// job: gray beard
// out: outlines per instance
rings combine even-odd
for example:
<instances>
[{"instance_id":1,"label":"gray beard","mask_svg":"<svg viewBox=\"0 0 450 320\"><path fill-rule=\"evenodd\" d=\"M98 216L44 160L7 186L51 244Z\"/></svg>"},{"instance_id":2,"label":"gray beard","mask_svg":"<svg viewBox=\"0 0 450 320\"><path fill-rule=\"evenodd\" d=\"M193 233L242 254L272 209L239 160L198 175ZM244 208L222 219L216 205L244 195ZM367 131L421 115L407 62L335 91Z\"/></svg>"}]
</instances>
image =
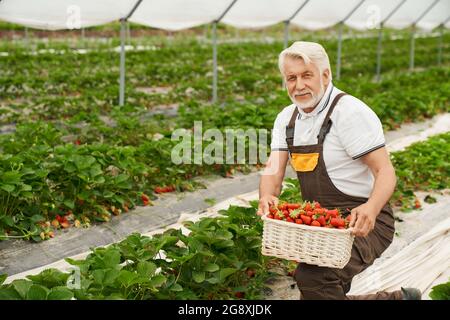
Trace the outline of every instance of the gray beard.
<instances>
[{"instance_id":1,"label":"gray beard","mask_svg":"<svg viewBox=\"0 0 450 320\"><path fill-rule=\"evenodd\" d=\"M310 108L312 108L318 104L322 98L325 92L324 87L322 81L321 82L321 89L318 95L315 95L315 94L311 92L312 96L309 102L305 104L301 104L296 101L295 98L290 95L289 96L292 102L298 107L303 110Z\"/></svg>"}]
</instances>

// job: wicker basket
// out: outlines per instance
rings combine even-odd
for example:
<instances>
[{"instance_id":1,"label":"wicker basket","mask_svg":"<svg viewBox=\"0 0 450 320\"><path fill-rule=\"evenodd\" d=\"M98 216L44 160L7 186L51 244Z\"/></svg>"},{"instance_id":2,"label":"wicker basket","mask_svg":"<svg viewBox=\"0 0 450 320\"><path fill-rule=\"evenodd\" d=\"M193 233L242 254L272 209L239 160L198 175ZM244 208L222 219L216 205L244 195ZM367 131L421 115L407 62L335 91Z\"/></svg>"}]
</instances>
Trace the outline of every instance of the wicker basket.
<instances>
[{"instance_id":1,"label":"wicker basket","mask_svg":"<svg viewBox=\"0 0 450 320\"><path fill-rule=\"evenodd\" d=\"M262 254L268 256L274 256L280 258L299 261L303 263L326 267L342 269L347 264L350 259L354 237L348 229L336 229L315 227L301 224L297 224L280 220L275 220L264 216L262 217L264 224L262 246Z\"/></svg>"}]
</instances>

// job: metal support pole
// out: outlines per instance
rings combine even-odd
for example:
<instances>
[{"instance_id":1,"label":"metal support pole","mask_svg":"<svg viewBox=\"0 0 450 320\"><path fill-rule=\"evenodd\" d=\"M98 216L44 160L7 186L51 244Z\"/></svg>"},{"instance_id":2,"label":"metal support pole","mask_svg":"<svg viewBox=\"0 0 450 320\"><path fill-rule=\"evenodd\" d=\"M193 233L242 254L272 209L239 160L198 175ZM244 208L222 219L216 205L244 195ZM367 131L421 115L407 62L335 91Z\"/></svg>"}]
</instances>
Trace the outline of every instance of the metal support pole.
<instances>
[{"instance_id":1,"label":"metal support pole","mask_svg":"<svg viewBox=\"0 0 450 320\"><path fill-rule=\"evenodd\" d=\"M394 13L398 11L398 10L406 1L407 0L402 0L380 23L379 34L378 38L377 59L376 77L376 81L380 81L381 79L381 63L382 47L383 29L385 22L391 18Z\"/></svg>"},{"instance_id":2,"label":"metal support pole","mask_svg":"<svg viewBox=\"0 0 450 320\"><path fill-rule=\"evenodd\" d=\"M213 24L213 86L212 103L216 103L217 101L217 69L217 25L229 11L234 5L237 1L238 0L233 0L230 4L226 9L220 16L220 17L212 22Z\"/></svg>"},{"instance_id":3,"label":"metal support pole","mask_svg":"<svg viewBox=\"0 0 450 320\"><path fill-rule=\"evenodd\" d=\"M340 78L341 64L341 60L342 42L343 21L339 24L338 35L338 44L337 55L336 74L336 79L339 80Z\"/></svg>"},{"instance_id":4,"label":"metal support pole","mask_svg":"<svg viewBox=\"0 0 450 320\"><path fill-rule=\"evenodd\" d=\"M126 32L127 44L130 45L131 37L130 28L130 24L127 20L126 27Z\"/></svg>"},{"instance_id":5,"label":"metal support pole","mask_svg":"<svg viewBox=\"0 0 450 320\"><path fill-rule=\"evenodd\" d=\"M413 25L412 28L411 32L410 47L410 55L409 70L412 71L413 71L414 67L414 63L415 43L415 25Z\"/></svg>"},{"instance_id":6,"label":"metal support pole","mask_svg":"<svg viewBox=\"0 0 450 320\"><path fill-rule=\"evenodd\" d=\"M120 62L120 77L119 102L119 106L123 106L124 105L125 95L125 39L126 25L126 21L125 19L121 19L121 24L120 35L121 41Z\"/></svg>"},{"instance_id":7,"label":"metal support pole","mask_svg":"<svg viewBox=\"0 0 450 320\"><path fill-rule=\"evenodd\" d=\"M28 49L29 45L29 36L28 27L25 27L25 45Z\"/></svg>"},{"instance_id":8,"label":"metal support pole","mask_svg":"<svg viewBox=\"0 0 450 320\"><path fill-rule=\"evenodd\" d=\"M213 22L213 49L213 95L212 102L215 103L217 102L217 22Z\"/></svg>"},{"instance_id":9,"label":"metal support pole","mask_svg":"<svg viewBox=\"0 0 450 320\"><path fill-rule=\"evenodd\" d=\"M289 39L289 29L290 21L285 21L284 24L285 22L284 35L284 48L287 48Z\"/></svg>"},{"instance_id":10,"label":"metal support pole","mask_svg":"<svg viewBox=\"0 0 450 320\"><path fill-rule=\"evenodd\" d=\"M425 11L412 23L411 41L410 44L410 61L409 68L411 72L414 68L414 64L415 38L415 31L417 23L440 1L441 0L435 0L431 5L427 7Z\"/></svg>"},{"instance_id":11,"label":"metal support pole","mask_svg":"<svg viewBox=\"0 0 450 320\"><path fill-rule=\"evenodd\" d=\"M298 14L306 5L310 0L305 0L288 19L284 21L285 25L284 32L284 48L285 50L288 46L289 38L289 31L290 21L295 18ZM285 80L283 76L282 78L282 89L286 88L285 87Z\"/></svg>"},{"instance_id":12,"label":"metal support pole","mask_svg":"<svg viewBox=\"0 0 450 320\"><path fill-rule=\"evenodd\" d=\"M376 78L377 83L378 82L380 81L381 67L381 55L382 47L383 29L383 23L380 24L380 25L378 37L377 56Z\"/></svg>"},{"instance_id":13,"label":"metal support pole","mask_svg":"<svg viewBox=\"0 0 450 320\"><path fill-rule=\"evenodd\" d=\"M338 45L337 60L336 75L336 79L338 80L340 79L341 65L341 61L342 41L342 34L344 22L349 19L354 12L363 4L365 0L361 0L340 22L339 24Z\"/></svg>"},{"instance_id":14,"label":"metal support pole","mask_svg":"<svg viewBox=\"0 0 450 320\"><path fill-rule=\"evenodd\" d=\"M439 29L438 46L438 53L437 62L438 66L441 66L442 60L442 51L443 37L443 33L444 25L442 24Z\"/></svg>"},{"instance_id":15,"label":"metal support pole","mask_svg":"<svg viewBox=\"0 0 450 320\"><path fill-rule=\"evenodd\" d=\"M120 67L119 88L119 106L123 106L125 101L125 47L126 35L127 21L133 14L139 6L143 0L138 0L135 4L132 9L128 14L128 15L120 19L121 24L120 33L121 42L120 59Z\"/></svg>"}]
</instances>

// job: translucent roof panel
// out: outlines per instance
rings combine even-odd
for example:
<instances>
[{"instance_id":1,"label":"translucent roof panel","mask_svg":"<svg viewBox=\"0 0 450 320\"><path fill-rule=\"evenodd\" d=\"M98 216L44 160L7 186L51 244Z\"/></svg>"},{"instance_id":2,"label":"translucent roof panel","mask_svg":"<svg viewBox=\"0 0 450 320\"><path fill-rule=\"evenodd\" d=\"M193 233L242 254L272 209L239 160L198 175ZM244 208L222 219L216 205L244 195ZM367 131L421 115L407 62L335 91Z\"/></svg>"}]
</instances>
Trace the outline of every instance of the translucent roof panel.
<instances>
[{"instance_id":1,"label":"translucent roof panel","mask_svg":"<svg viewBox=\"0 0 450 320\"><path fill-rule=\"evenodd\" d=\"M130 12L137 0L122 0L118 1L104 0L19 0L2 0L0 3L0 19L10 22L15 23L33 28L50 30L69 29L75 29L92 26L105 24L114 21L116 21L125 16Z\"/></svg>"},{"instance_id":2,"label":"translucent roof panel","mask_svg":"<svg viewBox=\"0 0 450 320\"><path fill-rule=\"evenodd\" d=\"M384 24L388 27L399 29L410 27L414 23L415 23L420 16L436 1L434 0L407 0L397 12L392 15L392 17Z\"/></svg>"},{"instance_id":3,"label":"translucent roof panel","mask_svg":"<svg viewBox=\"0 0 450 320\"><path fill-rule=\"evenodd\" d=\"M228 7L232 2L232 0L176 0L156 1L143 0L137 9L129 20L134 22L153 27L168 30L175 31L193 27L200 25L209 23L218 18Z\"/></svg>"},{"instance_id":4,"label":"translucent roof panel","mask_svg":"<svg viewBox=\"0 0 450 320\"><path fill-rule=\"evenodd\" d=\"M238 28L258 28L265 27L279 23L288 19L299 9L306 0L287 0L276 2L272 0L238 0L223 19L223 22Z\"/></svg>"},{"instance_id":5,"label":"translucent roof panel","mask_svg":"<svg viewBox=\"0 0 450 320\"><path fill-rule=\"evenodd\" d=\"M398 7L404 0L366 0L348 19L345 23L349 27L360 30L373 29L379 27L381 22L383 22L395 9L399 10L402 6Z\"/></svg>"},{"instance_id":6,"label":"translucent roof panel","mask_svg":"<svg viewBox=\"0 0 450 320\"><path fill-rule=\"evenodd\" d=\"M311 30L316 30L331 27L344 19L351 11L351 10L357 6L360 0L343 0L331 2L327 0L310 0L292 21L292 23L300 27Z\"/></svg>"},{"instance_id":7,"label":"translucent roof panel","mask_svg":"<svg viewBox=\"0 0 450 320\"><path fill-rule=\"evenodd\" d=\"M429 30L433 29L437 27L446 21L450 16L450 0L441 0L417 23L417 27L422 29Z\"/></svg>"},{"instance_id":8,"label":"translucent roof panel","mask_svg":"<svg viewBox=\"0 0 450 320\"><path fill-rule=\"evenodd\" d=\"M220 22L240 28L261 28L276 24L291 18L296 11L304 5L290 22L304 29L315 30L331 27L345 19L344 23L350 27L360 30L374 28L379 20L384 20L389 14L402 0L364 0L341 0L337 1L323 0L238 0ZM139 0L0 0L0 19L34 28L54 30L63 29L74 29L104 24L127 17ZM221 17L234 0L142 0L134 13L129 20L137 23L156 28L175 31L210 23ZM419 28L432 29L443 23L449 28L450 0L406 0L402 6L386 21L385 26L399 29L409 27L416 22ZM427 8L435 3L434 7L427 12Z\"/></svg>"}]
</instances>

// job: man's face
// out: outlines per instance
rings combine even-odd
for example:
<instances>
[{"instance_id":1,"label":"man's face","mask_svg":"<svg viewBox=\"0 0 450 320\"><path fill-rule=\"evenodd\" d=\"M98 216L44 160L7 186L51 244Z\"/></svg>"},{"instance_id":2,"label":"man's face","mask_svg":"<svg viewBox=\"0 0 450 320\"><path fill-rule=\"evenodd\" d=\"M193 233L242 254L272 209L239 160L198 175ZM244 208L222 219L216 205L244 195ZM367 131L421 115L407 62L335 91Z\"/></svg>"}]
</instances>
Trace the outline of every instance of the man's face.
<instances>
[{"instance_id":1,"label":"man's face","mask_svg":"<svg viewBox=\"0 0 450 320\"><path fill-rule=\"evenodd\" d=\"M329 83L329 71L325 70L321 75L317 66L313 63L305 64L302 58L298 58L286 57L284 61L284 72L285 80L289 96L294 104L298 106L306 112L311 112L319 102L325 92L325 88Z\"/></svg>"}]
</instances>

